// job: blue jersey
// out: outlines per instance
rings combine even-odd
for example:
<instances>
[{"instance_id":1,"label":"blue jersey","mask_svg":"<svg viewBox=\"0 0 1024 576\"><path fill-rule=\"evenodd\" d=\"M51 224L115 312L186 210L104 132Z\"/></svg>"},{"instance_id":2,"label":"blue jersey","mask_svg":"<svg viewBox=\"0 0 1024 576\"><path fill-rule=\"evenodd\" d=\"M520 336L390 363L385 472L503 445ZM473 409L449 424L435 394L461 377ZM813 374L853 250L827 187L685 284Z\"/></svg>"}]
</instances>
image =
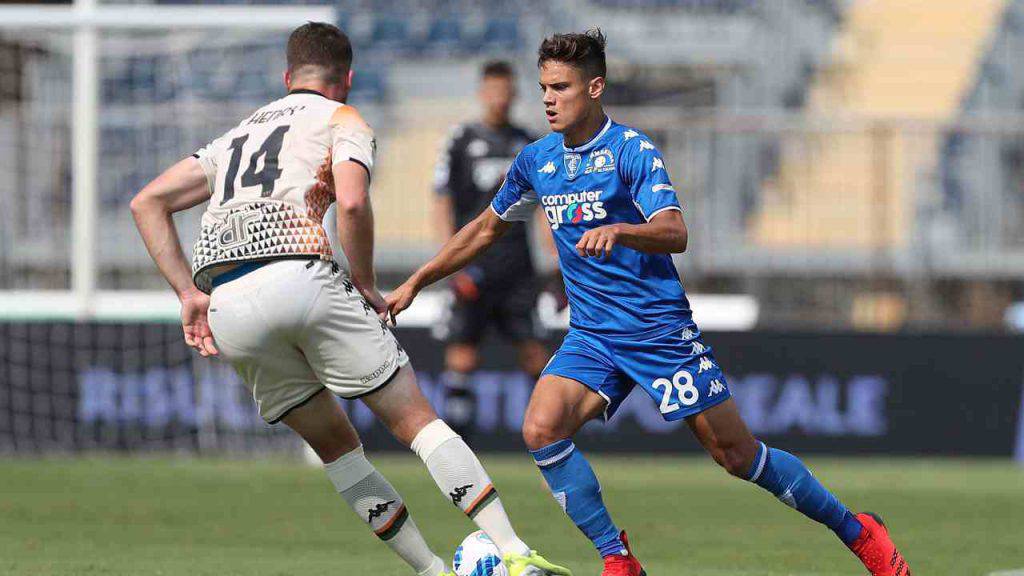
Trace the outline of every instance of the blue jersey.
<instances>
[{"instance_id":1,"label":"blue jersey","mask_svg":"<svg viewBox=\"0 0 1024 576\"><path fill-rule=\"evenodd\" d=\"M517 155L492 203L492 209L505 221L530 219L536 204L541 205L553 232L570 306L570 324L573 328L613 335L642 334L682 325L690 320L689 304L670 256L666 254L650 254L617 245L610 256L603 258L581 258L575 247L586 230L613 223L644 223L665 210L682 210L658 149L641 131L607 120L602 128L589 142L574 148L565 147L562 134L553 133L527 146Z\"/></svg>"}]
</instances>

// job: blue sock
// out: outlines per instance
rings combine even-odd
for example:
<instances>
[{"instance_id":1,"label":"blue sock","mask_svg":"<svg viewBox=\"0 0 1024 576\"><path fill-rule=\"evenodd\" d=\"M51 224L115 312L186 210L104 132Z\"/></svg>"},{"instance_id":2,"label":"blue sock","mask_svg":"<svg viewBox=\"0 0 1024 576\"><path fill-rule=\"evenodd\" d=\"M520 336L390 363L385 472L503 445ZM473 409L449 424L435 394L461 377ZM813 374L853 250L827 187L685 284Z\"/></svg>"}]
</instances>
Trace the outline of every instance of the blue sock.
<instances>
[{"instance_id":1,"label":"blue sock","mask_svg":"<svg viewBox=\"0 0 1024 576\"><path fill-rule=\"evenodd\" d=\"M531 452L553 494L568 515L582 532L592 541L602 557L625 553L625 548L619 536L620 532L611 519L602 499L600 485L591 467L586 459L575 447L571 440L565 439Z\"/></svg>"},{"instance_id":2,"label":"blue sock","mask_svg":"<svg viewBox=\"0 0 1024 576\"><path fill-rule=\"evenodd\" d=\"M862 525L844 505L816 479L803 463L795 456L787 452L773 448L769 448L763 443L759 443L758 453L746 478L772 493L781 501L812 519L829 527L847 546L851 545L861 533Z\"/></svg>"}]
</instances>

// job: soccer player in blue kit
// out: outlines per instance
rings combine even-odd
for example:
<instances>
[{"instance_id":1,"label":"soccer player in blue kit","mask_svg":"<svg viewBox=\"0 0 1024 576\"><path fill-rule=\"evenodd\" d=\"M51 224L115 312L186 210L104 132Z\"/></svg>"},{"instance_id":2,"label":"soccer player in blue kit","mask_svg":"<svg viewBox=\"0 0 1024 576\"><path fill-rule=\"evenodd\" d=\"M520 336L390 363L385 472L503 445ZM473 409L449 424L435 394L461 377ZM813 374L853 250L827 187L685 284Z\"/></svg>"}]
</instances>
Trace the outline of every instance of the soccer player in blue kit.
<instances>
[{"instance_id":1,"label":"soccer player in blue kit","mask_svg":"<svg viewBox=\"0 0 1024 576\"><path fill-rule=\"evenodd\" d=\"M463 228L428 262L387 298L391 318L407 308L421 289L461 269L502 235L514 221L527 220L536 206L541 206L553 231L571 310L570 331L543 372L532 395L523 426L524 439L553 494L579 529L591 540L604 560L603 576L645 576L643 568L631 552L625 534L616 527L602 501L600 486L590 465L570 439L587 421L599 417L610 418L637 384L656 402L665 420L684 420L709 454L731 474L761 486L798 511L833 530L874 576L910 576L910 570L878 517L870 513L853 514L817 480L796 456L756 441L742 420L723 374L695 324L670 254L684 252L688 236L680 205L659 151L641 131L616 123L605 115L601 101L606 75L604 35L594 30L581 34L557 34L543 41L538 53L539 83L552 133L525 147L517 156L490 207Z\"/></svg>"}]
</instances>

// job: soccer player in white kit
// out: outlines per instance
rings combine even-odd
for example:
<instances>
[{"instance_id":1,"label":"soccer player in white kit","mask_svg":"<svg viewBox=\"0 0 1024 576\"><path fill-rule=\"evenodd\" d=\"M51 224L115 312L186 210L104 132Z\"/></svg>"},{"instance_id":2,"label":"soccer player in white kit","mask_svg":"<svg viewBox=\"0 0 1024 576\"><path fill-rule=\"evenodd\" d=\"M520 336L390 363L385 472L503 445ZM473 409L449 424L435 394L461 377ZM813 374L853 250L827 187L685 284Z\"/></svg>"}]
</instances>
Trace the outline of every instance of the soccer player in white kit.
<instances>
[{"instance_id":1,"label":"soccer player in white kit","mask_svg":"<svg viewBox=\"0 0 1024 576\"><path fill-rule=\"evenodd\" d=\"M300 434L323 461L327 475L341 496L378 536L420 576L447 575L445 563L429 549L395 489L366 458L356 431L329 391L347 399L361 398L400 442L411 448L425 463L440 490L499 546L513 576L570 575L569 570L552 564L531 550L515 533L487 473L465 442L438 418L420 390L406 354L379 315L387 307L376 287L372 260L374 228L368 189L374 165L375 145L373 132L353 107L344 104L351 85L352 47L346 35L333 25L309 22L293 31L287 45L288 68L283 78L289 94L257 110L228 132L162 173L130 202L136 224L154 261L180 298L184 340L204 356L219 355L231 363L252 391L262 417L270 423L281 421ZM190 268L181 248L171 214L209 201ZM338 240L350 266L347 274L335 263L322 217L336 201Z\"/></svg>"}]
</instances>

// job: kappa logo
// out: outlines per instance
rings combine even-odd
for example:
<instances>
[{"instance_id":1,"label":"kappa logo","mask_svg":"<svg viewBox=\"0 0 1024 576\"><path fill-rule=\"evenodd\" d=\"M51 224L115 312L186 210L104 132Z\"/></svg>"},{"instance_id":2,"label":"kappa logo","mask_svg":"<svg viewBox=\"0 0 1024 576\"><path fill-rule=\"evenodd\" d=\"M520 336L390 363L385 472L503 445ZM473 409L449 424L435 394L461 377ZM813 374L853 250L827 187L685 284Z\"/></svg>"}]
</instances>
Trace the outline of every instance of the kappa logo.
<instances>
[{"instance_id":1,"label":"kappa logo","mask_svg":"<svg viewBox=\"0 0 1024 576\"><path fill-rule=\"evenodd\" d=\"M657 184L652 187L652 192L666 191L675 192L675 190L673 186L669 184Z\"/></svg>"},{"instance_id":2,"label":"kappa logo","mask_svg":"<svg viewBox=\"0 0 1024 576\"><path fill-rule=\"evenodd\" d=\"M615 169L614 157L610 149L605 148L597 151L592 152L589 156L589 164L584 173L586 174L607 172Z\"/></svg>"},{"instance_id":3,"label":"kappa logo","mask_svg":"<svg viewBox=\"0 0 1024 576\"><path fill-rule=\"evenodd\" d=\"M698 374L702 373L708 370L715 368L714 363L710 359L705 356L701 356L699 363Z\"/></svg>"},{"instance_id":4,"label":"kappa logo","mask_svg":"<svg viewBox=\"0 0 1024 576\"><path fill-rule=\"evenodd\" d=\"M692 343L692 354L695 355L703 354L706 350L706 347L700 342L696 341Z\"/></svg>"},{"instance_id":5,"label":"kappa logo","mask_svg":"<svg viewBox=\"0 0 1024 576\"><path fill-rule=\"evenodd\" d=\"M713 396L718 394L724 391L725 387L723 383L718 379L713 379L710 384L709 389L709 396Z\"/></svg>"},{"instance_id":6,"label":"kappa logo","mask_svg":"<svg viewBox=\"0 0 1024 576\"><path fill-rule=\"evenodd\" d=\"M557 169L553 161L548 161L543 167L538 170L538 173L547 174L551 174L555 173Z\"/></svg>"},{"instance_id":7,"label":"kappa logo","mask_svg":"<svg viewBox=\"0 0 1024 576\"><path fill-rule=\"evenodd\" d=\"M391 500L383 503L379 503L372 508L368 509L368 521L371 522L375 519L380 518L385 514L390 506L396 502L396 500Z\"/></svg>"},{"instance_id":8,"label":"kappa logo","mask_svg":"<svg viewBox=\"0 0 1024 576\"><path fill-rule=\"evenodd\" d=\"M369 374L365 375L359 380L363 384L370 382L382 376L392 367L393 363L393 359L388 359L385 363Z\"/></svg>"},{"instance_id":9,"label":"kappa logo","mask_svg":"<svg viewBox=\"0 0 1024 576\"><path fill-rule=\"evenodd\" d=\"M797 509L797 504L795 498L792 493L790 489L786 489L782 495L778 496L778 499L788 506L794 509Z\"/></svg>"},{"instance_id":10,"label":"kappa logo","mask_svg":"<svg viewBox=\"0 0 1024 576\"><path fill-rule=\"evenodd\" d=\"M553 495L556 501L562 509L565 513L567 509L567 496L566 492L562 491L560 492L554 492Z\"/></svg>"},{"instance_id":11,"label":"kappa logo","mask_svg":"<svg viewBox=\"0 0 1024 576\"><path fill-rule=\"evenodd\" d=\"M623 137L625 140L629 140L640 135L634 130L631 129L624 132L623 133Z\"/></svg>"},{"instance_id":12,"label":"kappa logo","mask_svg":"<svg viewBox=\"0 0 1024 576\"><path fill-rule=\"evenodd\" d=\"M681 338L684 340L689 340L693 338L694 336L694 332L688 327L682 330L681 334Z\"/></svg>"},{"instance_id":13,"label":"kappa logo","mask_svg":"<svg viewBox=\"0 0 1024 576\"><path fill-rule=\"evenodd\" d=\"M459 487L455 487L453 491L449 495L454 505L458 506L463 499L465 498L469 491L474 485L473 484L469 484Z\"/></svg>"},{"instance_id":14,"label":"kappa logo","mask_svg":"<svg viewBox=\"0 0 1024 576\"><path fill-rule=\"evenodd\" d=\"M661 158L656 157L653 159L651 171L656 171L660 169L664 169L665 167L663 162Z\"/></svg>"},{"instance_id":15,"label":"kappa logo","mask_svg":"<svg viewBox=\"0 0 1024 576\"><path fill-rule=\"evenodd\" d=\"M567 175L570 179L575 178L582 160L581 154L577 153L565 153L563 156L563 160L566 170Z\"/></svg>"},{"instance_id":16,"label":"kappa logo","mask_svg":"<svg viewBox=\"0 0 1024 576\"><path fill-rule=\"evenodd\" d=\"M641 140L640 143L640 150L653 150L656 148L651 143L645 140Z\"/></svg>"}]
</instances>

